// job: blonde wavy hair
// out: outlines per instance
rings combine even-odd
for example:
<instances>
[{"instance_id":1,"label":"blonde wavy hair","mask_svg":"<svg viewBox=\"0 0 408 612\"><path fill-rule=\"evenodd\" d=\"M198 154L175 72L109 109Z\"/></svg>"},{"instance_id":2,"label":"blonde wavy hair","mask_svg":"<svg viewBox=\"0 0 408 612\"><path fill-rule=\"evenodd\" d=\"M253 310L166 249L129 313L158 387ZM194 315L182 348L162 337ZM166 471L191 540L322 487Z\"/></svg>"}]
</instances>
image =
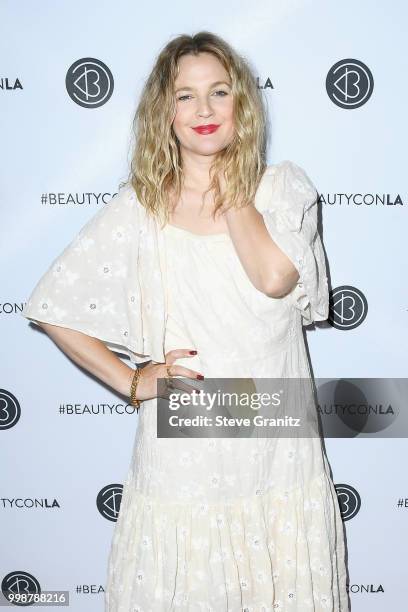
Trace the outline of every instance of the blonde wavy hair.
<instances>
[{"instance_id":1,"label":"blonde wavy hair","mask_svg":"<svg viewBox=\"0 0 408 612\"><path fill-rule=\"evenodd\" d=\"M222 64L230 76L232 87L235 133L232 142L216 155L210 169L210 186L203 196L209 191L213 191L214 197L213 219L220 207L243 206L253 202L258 185L266 167L265 157L266 145L266 115L261 94L247 61L233 50L231 46L220 37L208 31L201 31L193 36L181 35L173 39L162 49L144 86L133 121L133 134L135 141L127 183L132 185L140 202L148 212L161 218L165 224L169 221L169 193L175 194L177 202L180 196L183 180L179 143L171 124L176 113L176 97L174 91L174 84L178 74L178 60L186 54L197 55L203 52L212 53ZM225 192L221 193L219 176L223 176L225 181Z\"/></svg>"}]
</instances>

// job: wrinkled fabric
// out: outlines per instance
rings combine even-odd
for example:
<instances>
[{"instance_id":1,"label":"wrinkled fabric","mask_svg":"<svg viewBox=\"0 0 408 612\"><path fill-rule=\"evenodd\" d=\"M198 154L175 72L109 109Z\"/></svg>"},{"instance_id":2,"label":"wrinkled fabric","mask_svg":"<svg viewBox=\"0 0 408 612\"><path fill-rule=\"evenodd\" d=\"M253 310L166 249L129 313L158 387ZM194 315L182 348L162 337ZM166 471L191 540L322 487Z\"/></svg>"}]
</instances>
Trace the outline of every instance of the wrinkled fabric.
<instances>
[{"instance_id":1,"label":"wrinkled fabric","mask_svg":"<svg viewBox=\"0 0 408 612\"><path fill-rule=\"evenodd\" d=\"M279 165L268 167L264 184L268 186L269 199L262 199L262 212L265 224L275 243L290 259L297 269L300 277L293 291L293 298L297 307L301 312L303 325L327 319L329 307L328 294L328 285L323 247L318 230L318 194L313 184L303 169L292 162L286 161Z\"/></svg>"},{"instance_id":2,"label":"wrinkled fabric","mask_svg":"<svg viewBox=\"0 0 408 612\"><path fill-rule=\"evenodd\" d=\"M163 347L165 316L164 294L156 223L139 203L132 186L126 185L84 225L73 239L54 260L38 282L28 299L21 314L34 323L45 322L76 330L101 340L112 350L128 355L134 364L149 360L163 361Z\"/></svg>"}]
</instances>

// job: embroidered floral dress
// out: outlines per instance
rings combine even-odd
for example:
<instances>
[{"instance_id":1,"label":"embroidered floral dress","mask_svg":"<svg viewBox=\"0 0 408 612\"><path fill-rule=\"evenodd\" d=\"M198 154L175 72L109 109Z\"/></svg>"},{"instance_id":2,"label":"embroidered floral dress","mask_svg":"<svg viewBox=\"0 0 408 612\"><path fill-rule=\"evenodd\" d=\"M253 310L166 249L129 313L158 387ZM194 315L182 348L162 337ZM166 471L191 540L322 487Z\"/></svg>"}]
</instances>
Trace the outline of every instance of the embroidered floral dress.
<instances>
[{"instance_id":1,"label":"embroidered floral dress","mask_svg":"<svg viewBox=\"0 0 408 612\"><path fill-rule=\"evenodd\" d=\"M157 413L155 400L148 400L141 407L130 467L124 484L122 500L109 558L105 599L106 612L162 612L171 610L189 612L324 612L347 612L348 605L343 527L337 497L320 438L275 438L271 437L167 439L156 437ZM206 377L255 378L281 377L286 378L311 377L302 329L304 324L328 318L327 278L322 246L317 230L316 191L304 171L294 163L287 161L268 167L258 195L259 206L271 236L299 269L300 279L291 293L281 299L270 298L253 287L248 278L228 234L201 236L168 224L162 231L161 240L166 266L167 316L165 334L165 351L175 348L197 349L196 357L178 359L176 363L197 370ZM265 196L265 189L271 189L273 207Z\"/></svg>"}]
</instances>

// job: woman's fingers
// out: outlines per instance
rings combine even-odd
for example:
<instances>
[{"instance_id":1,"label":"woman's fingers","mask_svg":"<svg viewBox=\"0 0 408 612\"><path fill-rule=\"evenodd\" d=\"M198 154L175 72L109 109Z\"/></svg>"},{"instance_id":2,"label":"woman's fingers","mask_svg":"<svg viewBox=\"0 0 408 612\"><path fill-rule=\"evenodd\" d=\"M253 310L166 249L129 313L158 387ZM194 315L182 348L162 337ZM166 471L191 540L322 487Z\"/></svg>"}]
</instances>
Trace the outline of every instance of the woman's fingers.
<instances>
[{"instance_id":1,"label":"woman's fingers","mask_svg":"<svg viewBox=\"0 0 408 612\"><path fill-rule=\"evenodd\" d=\"M167 375L167 367L170 371L171 377L178 376L183 376L188 378L192 378L202 380L204 379L204 376L199 372L183 366L176 364L172 364L171 366L165 365L166 377Z\"/></svg>"},{"instance_id":2,"label":"woman's fingers","mask_svg":"<svg viewBox=\"0 0 408 612\"><path fill-rule=\"evenodd\" d=\"M177 359L187 357L192 357L196 355L197 351L193 349L173 349L169 351L168 351L165 356L165 362L168 366L169 365L173 364Z\"/></svg>"},{"instance_id":3,"label":"woman's fingers","mask_svg":"<svg viewBox=\"0 0 408 612\"><path fill-rule=\"evenodd\" d=\"M167 376L167 367L170 371L172 376L181 376L203 380L204 376L199 372L183 366L174 363L176 360L182 358L190 356L194 356L198 352L192 349L174 349L167 352L165 356L165 362L166 372L165 376Z\"/></svg>"},{"instance_id":4,"label":"woman's fingers","mask_svg":"<svg viewBox=\"0 0 408 612\"><path fill-rule=\"evenodd\" d=\"M165 378L167 375L167 367L170 371L172 380L167 383L167 386L171 389L176 388L189 393L196 391L196 388L174 377L178 376L182 376L185 378L203 380L204 376L199 372L183 366L173 363L178 359L186 357L191 357L197 354L197 351L193 349L174 349L167 352L165 358L166 360L165 365L166 369Z\"/></svg>"},{"instance_id":5,"label":"woman's fingers","mask_svg":"<svg viewBox=\"0 0 408 612\"><path fill-rule=\"evenodd\" d=\"M174 349L167 352L165 356L165 363L150 363L144 366L140 375L136 393L137 398L142 401L156 397L163 397L158 387L157 381L162 378L166 379L165 392L166 397L169 390L176 388L191 393L197 390L194 386L188 384L174 377L179 376L186 378L203 380L204 376L200 372L174 363L178 359L188 356L193 356L198 353L193 349ZM167 368L171 371L168 373Z\"/></svg>"}]
</instances>

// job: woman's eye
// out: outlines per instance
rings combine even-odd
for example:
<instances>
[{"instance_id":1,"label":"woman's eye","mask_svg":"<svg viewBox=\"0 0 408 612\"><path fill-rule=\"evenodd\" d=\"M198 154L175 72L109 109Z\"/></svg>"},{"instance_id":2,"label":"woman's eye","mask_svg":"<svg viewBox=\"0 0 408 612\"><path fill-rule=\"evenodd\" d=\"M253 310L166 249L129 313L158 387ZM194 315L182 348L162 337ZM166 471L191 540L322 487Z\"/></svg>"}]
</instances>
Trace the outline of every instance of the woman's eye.
<instances>
[{"instance_id":1,"label":"woman's eye","mask_svg":"<svg viewBox=\"0 0 408 612\"><path fill-rule=\"evenodd\" d=\"M181 101L183 101L191 96L188 94L184 94L186 95L179 96L177 99ZM229 93L223 90L218 90L213 93L218 94L224 94L220 97L223 97Z\"/></svg>"}]
</instances>

